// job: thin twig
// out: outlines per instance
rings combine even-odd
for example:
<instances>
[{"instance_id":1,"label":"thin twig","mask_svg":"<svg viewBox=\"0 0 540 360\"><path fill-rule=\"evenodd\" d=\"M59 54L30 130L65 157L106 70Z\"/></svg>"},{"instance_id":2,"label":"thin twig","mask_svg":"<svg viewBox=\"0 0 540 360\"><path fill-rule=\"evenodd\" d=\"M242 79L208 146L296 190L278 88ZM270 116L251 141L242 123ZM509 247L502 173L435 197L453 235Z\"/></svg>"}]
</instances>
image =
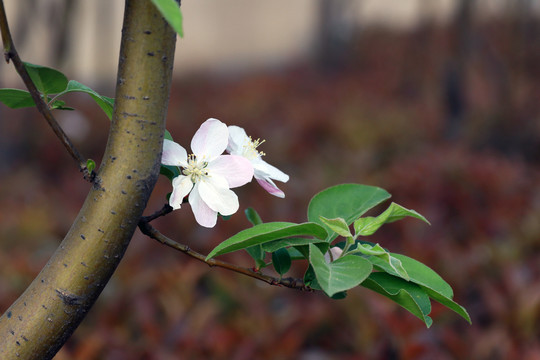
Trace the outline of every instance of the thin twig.
<instances>
[{"instance_id":1,"label":"thin twig","mask_svg":"<svg viewBox=\"0 0 540 360\"><path fill-rule=\"evenodd\" d=\"M159 217L164 216L173 211L173 209L170 205L166 203L163 207L163 208L157 211L153 214L149 216L143 217L141 219L142 222L150 222L158 218Z\"/></svg>"},{"instance_id":2,"label":"thin twig","mask_svg":"<svg viewBox=\"0 0 540 360\"><path fill-rule=\"evenodd\" d=\"M3 0L0 0L0 28L1 36L4 48L4 53L6 62L9 62L10 57L8 55L11 51L12 45L12 41L7 21Z\"/></svg>"},{"instance_id":3,"label":"thin twig","mask_svg":"<svg viewBox=\"0 0 540 360\"><path fill-rule=\"evenodd\" d=\"M263 274L259 272L215 259L210 259L206 260L206 256L193 250L188 246L177 242L165 236L152 226L147 219L163 211L163 209L151 216L141 218L138 225L142 233L159 242L165 245L182 252L214 268L214 266L224 268L265 282L271 285L282 286L299 290L308 291L313 291L310 287L306 286L301 279L289 278L278 278ZM161 214L155 217L163 216Z\"/></svg>"},{"instance_id":4,"label":"thin twig","mask_svg":"<svg viewBox=\"0 0 540 360\"><path fill-rule=\"evenodd\" d=\"M93 181L95 177L95 172L89 173L86 161L72 143L68 137L59 125L52 114L48 106L42 98L39 92L30 77L26 69L15 48L11 35L6 16L3 0L0 0L0 28L4 51L4 56L7 63L11 60L17 71L27 88L39 112L43 115L47 122L69 153L77 163L86 180Z\"/></svg>"}]
</instances>

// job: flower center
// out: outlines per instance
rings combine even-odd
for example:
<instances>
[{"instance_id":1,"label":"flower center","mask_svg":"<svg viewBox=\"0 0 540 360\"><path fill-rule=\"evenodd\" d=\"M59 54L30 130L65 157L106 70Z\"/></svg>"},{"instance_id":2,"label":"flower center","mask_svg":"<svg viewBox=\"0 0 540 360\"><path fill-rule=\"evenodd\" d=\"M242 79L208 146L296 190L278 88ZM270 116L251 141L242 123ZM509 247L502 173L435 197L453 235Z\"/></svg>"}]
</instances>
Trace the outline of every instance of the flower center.
<instances>
[{"instance_id":1,"label":"flower center","mask_svg":"<svg viewBox=\"0 0 540 360\"><path fill-rule=\"evenodd\" d=\"M193 153L188 156L188 166L182 171L184 175L190 177L193 183L195 183L201 180L201 178L208 176L208 171L205 170L209 162L203 161L198 161Z\"/></svg>"},{"instance_id":2,"label":"flower center","mask_svg":"<svg viewBox=\"0 0 540 360\"><path fill-rule=\"evenodd\" d=\"M258 151L257 148L258 147L265 142L265 140L255 139L257 140L252 140L251 136L249 136L249 140L247 144L245 146L244 144L243 152L243 156L250 160L252 160L256 158L261 157L265 155L265 153L261 151Z\"/></svg>"}]
</instances>

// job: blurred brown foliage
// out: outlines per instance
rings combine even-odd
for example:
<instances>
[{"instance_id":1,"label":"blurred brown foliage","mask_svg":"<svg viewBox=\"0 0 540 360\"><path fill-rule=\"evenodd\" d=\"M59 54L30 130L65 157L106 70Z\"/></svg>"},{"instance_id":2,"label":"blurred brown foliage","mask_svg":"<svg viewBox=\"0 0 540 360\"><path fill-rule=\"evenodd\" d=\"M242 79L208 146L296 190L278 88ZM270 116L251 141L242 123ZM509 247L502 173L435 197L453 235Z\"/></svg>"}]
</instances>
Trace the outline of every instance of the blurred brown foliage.
<instances>
[{"instance_id":1,"label":"blurred brown foliage","mask_svg":"<svg viewBox=\"0 0 540 360\"><path fill-rule=\"evenodd\" d=\"M181 79L172 88L168 127L176 141L187 146L198 125L211 116L246 128L250 135L268 140L262 146L267 161L291 175L290 182L281 186L287 196L284 200L271 197L254 183L238 190L242 209L253 205L266 221L304 221L307 204L314 193L337 183L353 182L381 186L393 194L393 200L428 217L432 227L411 219L385 226L371 239L392 250L421 260L441 274L455 289L455 299L469 310L473 321L472 327L448 309L435 305L432 314L435 322L431 329L387 299L361 288L350 291L346 300L334 301L318 293L305 293L271 286L196 262L137 233L118 270L91 312L56 359L447 359L540 359L540 101L540 48L538 23L530 24L525 36L515 22L499 20L475 26L475 41L456 75L455 37L451 28L426 25L412 33L402 34L366 29L353 43L339 67L323 68L309 62L271 72L218 78L200 76ZM66 233L82 202L89 186L33 109L14 111L1 107L0 218L0 309L6 309L34 278ZM188 206L154 223L163 233L205 254L226 237L250 225L240 213L210 230L197 227ZM74 96L68 100L89 123L89 130L77 142L84 153L99 161L106 140L108 121L86 98ZM146 213L159 209L171 185L162 177L152 197ZM457 106L448 87L455 75L466 79ZM251 266L247 254L226 255L229 260ZM62 113L64 124L77 120L73 113ZM301 276L305 263L293 268L293 275Z\"/></svg>"}]
</instances>

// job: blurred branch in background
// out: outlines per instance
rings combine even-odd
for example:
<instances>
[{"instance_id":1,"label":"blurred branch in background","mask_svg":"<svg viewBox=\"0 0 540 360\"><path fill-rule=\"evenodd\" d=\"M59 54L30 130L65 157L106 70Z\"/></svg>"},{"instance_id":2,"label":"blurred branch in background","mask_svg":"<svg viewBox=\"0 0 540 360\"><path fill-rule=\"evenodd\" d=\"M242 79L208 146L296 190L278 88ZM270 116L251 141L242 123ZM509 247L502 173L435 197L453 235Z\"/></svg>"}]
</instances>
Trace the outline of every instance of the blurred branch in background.
<instances>
[{"instance_id":1,"label":"blurred branch in background","mask_svg":"<svg viewBox=\"0 0 540 360\"><path fill-rule=\"evenodd\" d=\"M317 62L323 71L329 71L338 69L343 65L351 46L356 29L357 30L355 14L357 10L360 0L318 0L317 10L318 20L318 24L315 28L317 33L315 45Z\"/></svg>"},{"instance_id":2,"label":"blurred branch in background","mask_svg":"<svg viewBox=\"0 0 540 360\"><path fill-rule=\"evenodd\" d=\"M50 35L54 43L52 52L53 56L52 62L60 65L64 64L69 55L69 46L70 36L75 18L73 13L75 2L74 0L62 0L50 4L46 17L49 23L49 28L54 29L55 33Z\"/></svg>"},{"instance_id":3,"label":"blurred branch in background","mask_svg":"<svg viewBox=\"0 0 540 360\"><path fill-rule=\"evenodd\" d=\"M444 80L444 93L445 107L447 112L446 117L445 138L450 139L458 139L462 133L467 110L467 70L472 38L472 12L475 0L460 0L454 16L452 30L453 34L450 47L450 55L447 63L445 67Z\"/></svg>"},{"instance_id":4,"label":"blurred branch in background","mask_svg":"<svg viewBox=\"0 0 540 360\"><path fill-rule=\"evenodd\" d=\"M71 54L69 45L73 32L73 22L77 20L74 13L77 0L52 0L44 2L33 0L24 0L11 5L16 5L16 17L14 21L15 26L13 32L16 34L18 43L21 48L25 48L28 44L36 31L36 23L43 23L47 30L46 44L49 61L59 67L63 64ZM33 14L32 21L28 21L28 14Z\"/></svg>"},{"instance_id":5,"label":"blurred branch in background","mask_svg":"<svg viewBox=\"0 0 540 360\"><path fill-rule=\"evenodd\" d=\"M506 31L500 34L501 39L489 39L490 33L484 33L480 47L480 60L484 65L485 76L489 79L491 87L490 92L494 100L494 104L486 127L484 136L480 138L479 146L492 148L511 157L517 156L533 162L539 162L540 144L538 143L539 129L535 120L527 112L532 109L530 101L540 94L538 90L527 85L531 79L538 79L540 75L540 28L537 14L533 6L534 2L538 8L538 3L528 0L508 1L508 16L504 25ZM505 42L507 47L505 50L512 53L511 59L505 56L497 42ZM524 102L520 97L529 92L530 99Z\"/></svg>"}]
</instances>

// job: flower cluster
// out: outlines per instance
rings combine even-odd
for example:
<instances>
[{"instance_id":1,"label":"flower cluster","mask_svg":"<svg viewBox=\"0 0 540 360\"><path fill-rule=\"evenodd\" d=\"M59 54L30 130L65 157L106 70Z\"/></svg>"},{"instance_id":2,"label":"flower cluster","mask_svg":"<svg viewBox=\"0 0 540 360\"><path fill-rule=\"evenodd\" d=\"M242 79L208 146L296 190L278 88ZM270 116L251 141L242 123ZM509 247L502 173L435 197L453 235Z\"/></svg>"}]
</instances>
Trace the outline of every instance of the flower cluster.
<instances>
[{"instance_id":1,"label":"flower cluster","mask_svg":"<svg viewBox=\"0 0 540 360\"><path fill-rule=\"evenodd\" d=\"M211 118L204 122L195 134L191 142L191 149L193 153L189 155L183 147L168 139L164 140L161 164L171 166L177 166L182 169L181 174L172 180L173 190L169 200L170 206L174 209L179 209L185 197L189 195L188 200L197 222L203 227L214 227L217 221L217 214L228 216L236 212L239 207L238 197L231 189L248 183L254 177L261 186L271 194L280 197L284 197L284 193L274 184L273 179L286 183L290 177L278 169L262 160L263 153L256 149L264 141L252 140L241 127L233 126L227 127L222 121ZM224 155L224 150L230 154Z\"/></svg>"}]
</instances>

